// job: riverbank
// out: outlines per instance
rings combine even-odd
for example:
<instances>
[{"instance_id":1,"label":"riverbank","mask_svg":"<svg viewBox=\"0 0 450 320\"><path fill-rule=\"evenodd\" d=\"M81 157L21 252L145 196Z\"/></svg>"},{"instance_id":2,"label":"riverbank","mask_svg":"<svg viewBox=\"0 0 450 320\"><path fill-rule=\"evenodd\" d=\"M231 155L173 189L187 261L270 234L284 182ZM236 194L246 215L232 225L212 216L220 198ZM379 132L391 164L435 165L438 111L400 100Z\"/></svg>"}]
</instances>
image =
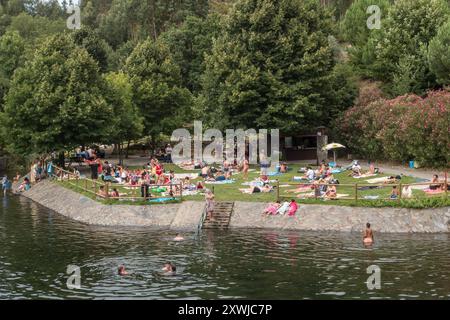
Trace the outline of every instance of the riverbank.
<instances>
[{"instance_id":1,"label":"riverbank","mask_svg":"<svg viewBox=\"0 0 450 320\"><path fill-rule=\"evenodd\" d=\"M450 232L450 207L446 207L420 210L401 208L366 208L314 205L301 205L296 217L278 216L265 217L260 214L268 204L255 202L243 202L239 201L235 203L234 209L229 228L245 228L295 230L359 232L364 228L365 223L371 222L377 232L396 233L445 233ZM64 216L87 224L116 227L153 227L192 231L197 230L204 210L204 202L188 201L177 204L143 206L123 205L105 205L88 198L76 192L49 181L43 181L22 195Z\"/></svg>"}]
</instances>

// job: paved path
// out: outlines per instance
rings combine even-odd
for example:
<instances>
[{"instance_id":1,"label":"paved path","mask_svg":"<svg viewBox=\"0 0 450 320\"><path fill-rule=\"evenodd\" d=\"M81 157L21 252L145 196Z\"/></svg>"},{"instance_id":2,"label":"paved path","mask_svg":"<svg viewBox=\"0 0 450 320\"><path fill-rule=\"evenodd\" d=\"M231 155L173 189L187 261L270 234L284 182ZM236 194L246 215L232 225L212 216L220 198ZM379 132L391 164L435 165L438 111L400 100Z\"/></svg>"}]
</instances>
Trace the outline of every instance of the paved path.
<instances>
[{"instance_id":1,"label":"paved path","mask_svg":"<svg viewBox=\"0 0 450 320\"><path fill-rule=\"evenodd\" d=\"M429 180L431 181L433 175L438 174L440 179L443 179L446 173L442 170L427 169L427 168L412 169L403 165L393 163L385 162L377 162L376 167L380 168L381 171L385 173L396 174L401 174ZM352 161L337 161L339 166L348 166ZM360 163L363 169L368 169L369 165L367 161L361 160Z\"/></svg>"}]
</instances>

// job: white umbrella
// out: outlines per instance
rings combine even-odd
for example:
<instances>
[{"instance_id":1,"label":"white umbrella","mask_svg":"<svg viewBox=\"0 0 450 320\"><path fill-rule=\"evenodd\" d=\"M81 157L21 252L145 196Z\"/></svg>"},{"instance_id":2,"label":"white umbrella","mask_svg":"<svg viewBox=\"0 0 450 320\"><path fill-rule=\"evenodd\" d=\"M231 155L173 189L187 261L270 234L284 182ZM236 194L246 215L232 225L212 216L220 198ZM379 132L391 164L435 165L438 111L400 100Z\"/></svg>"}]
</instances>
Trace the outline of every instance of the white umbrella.
<instances>
[{"instance_id":1,"label":"white umbrella","mask_svg":"<svg viewBox=\"0 0 450 320\"><path fill-rule=\"evenodd\" d=\"M323 150L328 150L326 151L333 150L334 157L334 161L336 164L336 149L347 148L343 145L338 143L331 143L323 147Z\"/></svg>"}]
</instances>

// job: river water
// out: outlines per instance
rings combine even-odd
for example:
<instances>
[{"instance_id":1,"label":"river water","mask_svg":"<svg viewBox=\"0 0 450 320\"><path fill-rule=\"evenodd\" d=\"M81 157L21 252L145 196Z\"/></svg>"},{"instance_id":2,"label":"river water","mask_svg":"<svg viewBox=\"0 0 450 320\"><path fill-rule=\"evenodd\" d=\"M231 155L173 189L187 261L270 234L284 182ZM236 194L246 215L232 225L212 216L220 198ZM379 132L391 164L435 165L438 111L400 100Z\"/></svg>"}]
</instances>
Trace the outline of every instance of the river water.
<instances>
[{"instance_id":1,"label":"river water","mask_svg":"<svg viewBox=\"0 0 450 320\"><path fill-rule=\"evenodd\" d=\"M361 243L361 235L356 233L337 233L286 231L204 231L200 233L185 234L186 242L173 242L174 231L133 228L107 228L88 226L67 219L22 197L0 195L0 299L186 299L384 299L450 299L450 240L447 234L425 235L376 234L376 242L373 248L365 248ZM369 290L366 282L369 276L366 268L376 264L380 269L380 289ZM81 289L68 289L67 282L70 276L67 272L68 265L77 265L80 269ZM178 273L173 276L164 275L160 270L167 260L177 265ZM131 275L123 277L117 276L117 266L124 264Z\"/></svg>"}]
</instances>

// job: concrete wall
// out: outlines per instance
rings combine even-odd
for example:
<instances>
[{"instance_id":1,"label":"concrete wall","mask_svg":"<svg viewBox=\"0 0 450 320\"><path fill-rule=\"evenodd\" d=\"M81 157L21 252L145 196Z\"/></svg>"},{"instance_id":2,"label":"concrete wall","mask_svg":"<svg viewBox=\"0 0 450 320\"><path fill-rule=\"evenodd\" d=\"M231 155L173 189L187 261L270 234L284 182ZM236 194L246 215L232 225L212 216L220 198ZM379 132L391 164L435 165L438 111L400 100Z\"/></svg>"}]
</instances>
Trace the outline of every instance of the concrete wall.
<instances>
[{"instance_id":1,"label":"concrete wall","mask_svg":"<svg viewBox=\"0 0 450 320\"><path fill-rule=\"evenodd\" d=\"M52 210L70 218L87 224L107 226L148 226L181 230L196 230L198 226L203 212L204 206L204 202L185 202L181 204L163 205L136 206L130 205L104 205L75 192L48 181L44 181L34 186L23 195Z\"/></svg>"},{"instance_id":2,"label":"concrete wall","mask_svg":"<svg viewBox=\"0 0 450 320\"><path fill-rule=\"evenodd\" d=\"M313 205L301 206L295 217L279 216L265 216L261 214L266 207L266 203L242 202L236 202L230 224L230 228L250 228L325 231L329 230L340 231L362 231L366 223L370 222L376 232L409 233L435 233L450 232L450 207L421 210L394 208L365 208ZM36 185L23 195L50 209L75 220L88 224L108 226L148 226L166 228L177 230L197 230L204 208L204 202L186 201L180 204L140 206L124 205L104 205L49 181L45 181Z\"/></svg>"},{"instance_id":3,"label":"concrete wall","mask_svg":"<svg viewBox=\"0 0 450 320\"><path fill-rule=\"evenodd\" d=\"M404 233L435 233L450 232L450 207L420 210L397 208L361 208L351 207L313 205L301 206L295 217L281 216L262 216L261 214L268 205L259 203L235 202L235 211L231 219L230 228L246 228L250 227L259 228L268 228L292 230L307 230L324 231L328 230L343 231L356 231L361 232L364 228L366 223L369 221L377 232Z\"/></svg>"}]
</instances>

